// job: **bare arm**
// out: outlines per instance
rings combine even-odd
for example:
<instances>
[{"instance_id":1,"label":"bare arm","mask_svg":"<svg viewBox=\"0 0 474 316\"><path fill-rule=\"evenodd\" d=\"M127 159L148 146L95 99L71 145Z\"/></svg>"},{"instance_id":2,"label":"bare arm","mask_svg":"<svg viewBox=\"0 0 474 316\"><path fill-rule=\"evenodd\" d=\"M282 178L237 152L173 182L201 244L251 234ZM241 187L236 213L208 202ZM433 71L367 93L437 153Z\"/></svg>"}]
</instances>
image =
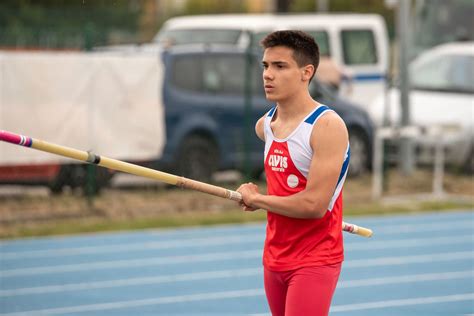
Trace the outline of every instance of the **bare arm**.
<instances>
[{"instance_id":1,"label":"bare arm","mask_svg":"<svg viewBox=\"0 0 474 316\"><path fill-rule=\"evenodd\" d=\"M302 191L290 196L283 197L260 194L256 185L252 184L244 184L238 190L243 196L245 210L252 210L260 208L270 210L275 213L286 216L296 218L320 218L324 216L336 187L337 181L341 170L348 141L348 134L344 122L334 113L328 113L320 118L311 135L311 145L313 149L313 155L308 176L306 188Z\"/></svg>"},{"instance_id":2,"label":"bare arm","mask_svg":"<svg viewBox=\"0 0 474 316\"><path fill-rule=\"evenodd\" d=\"M265 141L264 134L264 124L265 116L262 116L257 122L255 126L255 131L257 136L263 141Z\"/></svg>"}]
</instances>

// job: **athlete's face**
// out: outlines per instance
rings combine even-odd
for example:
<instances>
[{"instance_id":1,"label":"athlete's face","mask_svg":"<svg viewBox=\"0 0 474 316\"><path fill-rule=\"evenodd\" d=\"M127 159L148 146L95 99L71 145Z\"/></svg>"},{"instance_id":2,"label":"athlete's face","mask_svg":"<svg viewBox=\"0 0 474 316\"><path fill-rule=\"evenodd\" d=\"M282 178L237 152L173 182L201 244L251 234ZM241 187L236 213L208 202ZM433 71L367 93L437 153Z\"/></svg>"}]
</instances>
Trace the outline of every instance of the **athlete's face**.
<instances>
[{"instance_id":1,"label":"athlete's face","mask_svg":"<svg viewBox=\"0 0 474 316\"><path fill-rule=\"evenodd\" d=\"M271 101L283 101L291 98L302 91L307 91L308 71L308 66L303 67L299 67L293 57L293 50L284 46L278 46L265 49L262 63L264 68L263 73L264 88L267 99Z\"/></svg>"}]
</instances>

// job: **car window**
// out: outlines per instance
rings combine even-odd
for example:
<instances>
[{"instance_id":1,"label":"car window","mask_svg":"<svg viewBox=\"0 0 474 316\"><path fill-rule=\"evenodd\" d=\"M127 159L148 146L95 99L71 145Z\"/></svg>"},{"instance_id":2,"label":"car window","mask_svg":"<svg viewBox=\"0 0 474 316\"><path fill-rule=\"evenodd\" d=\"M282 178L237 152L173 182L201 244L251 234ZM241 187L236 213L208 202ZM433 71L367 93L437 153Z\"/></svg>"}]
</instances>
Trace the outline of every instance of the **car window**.
<instances>
[{"instance_id":1,"label":"car window","mask_svg":"<svg viewBox=\"0 0 474 316\"><path fill-rule=\"evenodd\" d=\"M325 56L330 56L331 54L329 46L329 37L327 32L323 31L316 31L306 30L306 32L312 36L313 36L319 47L320 55Z\"/></svg>"},{"instance_id":2,"label":"car window","mask_svg":"<svg viewBox=\"0 0 474 316\"><path fill-rule=\"evenodd\" d=\"M237 44L241 31L239 30L211 29L184 29L182 30L164 30L160 32L156 39L157 42L168 42L174 45L189 44L194 44L198 43L207 44L215 43L216 44Z\"/></svg>"},{"instance_id":3,"label":"car window","mask_svg":"<svg viewBox=\"0 0 474 316\"><path fill-rule=\"evenodd\" d=\"M450 56L438 56L438 57L419 64L415 63L410 70L410 74L411 82L414 88L424 88L429 89L446 88L449 83L448 80L448 76L449 68L451 67L452 59Z\"/></svg>"},{"instance_id":4,"label":"car window","mask_svg":"<svg viewBox=\"0 0 474 316\"><path fill-rule=\"evenodd\" d=\"M218 95L234 95L243 96L245 92L246 74L246 60L244 55L233 55L188 55L176 57L173 64L172 75L172 82L174 86L180 89L194 92ZM262 73L256 61L251 69L251 86L253 94L263 94Z\"/></svg>"},{"instance_id":5,"label":"car window","mask_svg":"<svg viewBox=\"0 0 474 316\"><path fill-rule=\"evenodd\" d=\"M457 58L455 58L452 66L450 70L449 75L450 81L453 89L461 91L474 92L474 56L460 56Z\"/></svg>"},{"instance_id":6,"label":"car window","mask_svg":"<svg viewBox=\"0 0 474 316\"><path fill-rule=\"evenodd\" d=\"M321 102L332 102L335 100L335 96L331 91L329 87L328 87L323 83L314 78L313 79L309 85L309 92L310 94L316 101Z\"/></svg>"},{"instance_id":7,"label":"car window","mask_svg":"<svg viewBox=\"0 0 474 316\"><path fill-rule=\"evenodd\" d=\"M219 56L217 57L207 57L203 58L203 73L204 91L207 92L230 95L235 94L244 94L245 61L243 56Z\"/></svg>"},{"instance_id":8,"label":"car window","mask_svg":"<svg viewBox=\"0 0 474 316\"><path fill-rule=\"evenodd\" d=\"M263 32L257 32L253 34L253 38L252 45L254 48L259 48L260 50L261 46L260 43L263 38L264 38L272 31L265 31Z\"/></svg>"},{"instance_id":9,"label":"car window","mask_svg":"<svg viewBox=\"0 0 474 316\"><path fill-rule=\"evenodd\" d=\"M172 65L171 73L171 81L174 86L181 89L189 91L198 92L203 89L202 80L202 68L200 63L197 58L191 58L194 56L184 56L175 58Z\"/></svg>"},{"instance_id":10,"label":"car window","mask_svg":"<svg viewBox=\"0 0 474 316\"><path fill-rule=\"evenodd\" d=\"M371 30L343 30L341 33L343 51L344 63L347 65L373 64L377 63L377 56L374 35Z\"/></svg>"},{"instance_id":11,"label":"car window","mask_svg":"<svg viewBox=\"0 0 474 316\"><path fill-rule=\"evenodd\" d=\"M410 74L413 87L417 89L425 89L459 91L474 91L474 58L470 56L452 55L442 55L423 62L413 64L410 70Z\"/></svg>"}]
</instances>

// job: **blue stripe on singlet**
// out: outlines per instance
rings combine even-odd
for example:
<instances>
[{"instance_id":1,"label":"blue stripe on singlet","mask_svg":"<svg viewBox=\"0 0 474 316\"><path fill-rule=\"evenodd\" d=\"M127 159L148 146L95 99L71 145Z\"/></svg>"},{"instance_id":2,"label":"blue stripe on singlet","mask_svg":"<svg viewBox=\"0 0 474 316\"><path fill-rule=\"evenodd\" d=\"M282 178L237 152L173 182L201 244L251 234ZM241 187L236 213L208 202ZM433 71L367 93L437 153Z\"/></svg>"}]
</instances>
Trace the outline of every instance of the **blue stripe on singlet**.
<instances>
[{"instance_id":1,"label":"blue stripe on singlet","mask_svg":"<svg viewBox=\"0 0 474 316\"><path fill-rule=\"evenodd\" d=\"M342 166L340 175L336 186L339 185L340 182L346 173L349 165L350 157L350 146L347 151L347 156L344 161Z\"/></svg>"},{"instance_id":2,"label":"blue stripe on singlet","mask_svg":"<svg viewBox=\"0 0 474 316\"><path fill-rule=\"evenodd\" d=\"M323 105L322 105L308 117L305 121L305 122L310 124L314 124L314 123L319 116L325 111L329 109L327 106Z\"/></svg>"},{"instance_id":3,"label":"blue stripe on singlet","mask_svg":"<svg viewBox=\"0 0 474 316\"><path fill-rule=\"evenodd\" d=\"M276 107L273 107L269 112L268 117L272 117L275 111Z\"/></svg>"}]
</instances>

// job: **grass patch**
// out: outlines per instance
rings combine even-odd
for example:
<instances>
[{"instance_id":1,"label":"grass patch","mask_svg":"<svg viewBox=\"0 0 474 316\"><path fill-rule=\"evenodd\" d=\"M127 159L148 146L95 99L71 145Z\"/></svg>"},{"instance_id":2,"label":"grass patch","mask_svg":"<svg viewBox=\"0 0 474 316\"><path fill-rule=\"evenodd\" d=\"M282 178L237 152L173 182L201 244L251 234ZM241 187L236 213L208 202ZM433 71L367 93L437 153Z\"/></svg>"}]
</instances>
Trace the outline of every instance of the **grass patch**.
<instances>
[{"instance_id":1,"label":"grass patch","mask_svg":"<svg viewBox=\"0 0 474 316\"><path fill-rule=\"evenodd\" d=\"M27 224L9 231L3 231L0 235L1 238L11 238L76 234L85 233L119 231L146 229L173 228L195 226L208 226L222 224L228 224L262 222L266 222L266 212L262 211L252 212L243 212L237 208L232 208L222 212L189 212L178 214L164 214L159 216L147 218L110 219L98 217L79 219L62 219L50 221L40 224L29 225ZM440 211L448 211L464 209L472 209L472 204L464 202L455 202L448 201L444 202L430 202L408 203L392 204L388 205L381 203L369 203L361 205L351 205L344 210L345 218L352 217L357 224L355 217L362 216L405 214L414 213Z\"/></svg>"},{"instance_id":2,"label":"grass patch","mask_svg":"<svg viewBox=\"0 0 474 316\"><path fill-rule=\"evenodd\" d=\"M74 234L85 233L147 229L170 228L197 226L208 226L220 224L259 222L266 220L266 212L243 213L238 208L224 213L197 212L178 214L180 215L167 214L151 218L122 219L110 220L102 218L95 218L67 220L56 220L47 222L42 224L26 225L10 230L5 230L0 233L0 238L13 238Z\"/></svg>"},{"instance_id":3,"label":"grass patch","mask_svg":"<svg viewBox=\"0 0 474 316\"><path fill-rule=\"evenodd\" d=\"M95 199L92 206L83 196L73 193L57 196L51 196L47 194L33 195L23 194L8 196L0 196L0 238L13 238L73 234L109 231L119 231L141 229L168 228L236 223L261 222L266 221L266 212L260 211L250 213L241 211L234 202L192 191L154 187L137 190L107 190ZM421 197L421 193L429 192L432 176L429 172L419 171L410 177L404 177L392 172L388 177L387 190L383 195L388 198L376 202L371 199L371 175L347 180L344 192L344 215L346 219L350 217L401 214L435 211L445 211L465 209L474 209L473 180L471 176L446 174L444 186L448 195L442 199L435 199L429 196ZM231 188L239 186L235 183L222 185ZM265 187L261 183L261 191L265 192Z\"/></svg>"}]
</instances>

